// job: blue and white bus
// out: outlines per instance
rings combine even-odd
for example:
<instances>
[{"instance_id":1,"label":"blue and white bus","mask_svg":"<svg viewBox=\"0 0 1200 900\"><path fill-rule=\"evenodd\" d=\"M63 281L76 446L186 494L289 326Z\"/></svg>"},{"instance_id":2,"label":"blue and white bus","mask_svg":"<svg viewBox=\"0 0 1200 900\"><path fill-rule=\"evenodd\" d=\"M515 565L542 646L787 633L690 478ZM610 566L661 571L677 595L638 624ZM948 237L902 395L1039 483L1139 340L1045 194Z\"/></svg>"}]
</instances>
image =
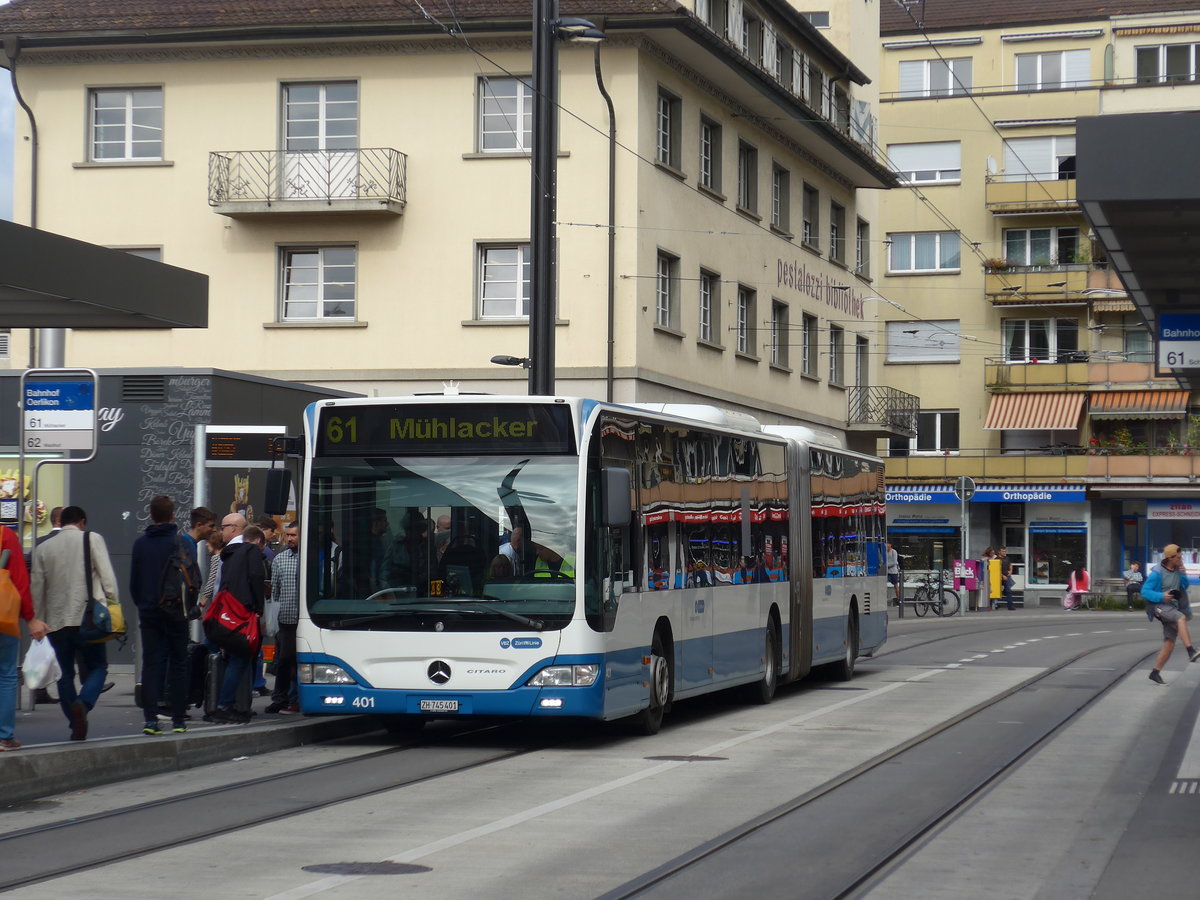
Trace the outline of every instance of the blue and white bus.
<instances>
[{"instance_id":1,"label":"blue and white bus","mask_svg":"<svg viewBox=\"0 0 1200 900\"><path fill-rule=\"evenodd\" d=\"M623 406L582 399L479 395L319 401L307 409L301 507L302 565L298 650L300 706L305 713L372 713L386 716L394 731L418 725L430 717L470 716L626 718L646 733L656 732L673 701L739 686L756 702L769 702L778 684L795 680L822 664L848 680L859 656L872 654L885 642L887 626L883 462L835 446L836 441L800 427L761 427L752 417L701 406Z\"/></svg>"}]
</instances>

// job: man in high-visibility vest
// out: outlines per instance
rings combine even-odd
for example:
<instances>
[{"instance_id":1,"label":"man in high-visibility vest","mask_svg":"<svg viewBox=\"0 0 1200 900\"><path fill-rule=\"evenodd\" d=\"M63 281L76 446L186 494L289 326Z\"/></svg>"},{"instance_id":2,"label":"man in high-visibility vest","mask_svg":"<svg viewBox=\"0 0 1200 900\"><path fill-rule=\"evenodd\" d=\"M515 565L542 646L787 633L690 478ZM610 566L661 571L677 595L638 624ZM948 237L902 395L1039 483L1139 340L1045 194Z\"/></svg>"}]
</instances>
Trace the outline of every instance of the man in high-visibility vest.
<instances>
[{"instance_id":1,"label":"man in high-visibility vest","mask_svg":"<svg viewBox=\"0 0 1200 900\"><path fill-rule=\"evenodd\" d=\"M569 554L565 557L548 548L541 545L536 545L536 560L533 574L534 578L546 578L551 577L553 573L557 573L566 578L573 580L575 576L574 557Z\"/></svg>"}]
</instances>

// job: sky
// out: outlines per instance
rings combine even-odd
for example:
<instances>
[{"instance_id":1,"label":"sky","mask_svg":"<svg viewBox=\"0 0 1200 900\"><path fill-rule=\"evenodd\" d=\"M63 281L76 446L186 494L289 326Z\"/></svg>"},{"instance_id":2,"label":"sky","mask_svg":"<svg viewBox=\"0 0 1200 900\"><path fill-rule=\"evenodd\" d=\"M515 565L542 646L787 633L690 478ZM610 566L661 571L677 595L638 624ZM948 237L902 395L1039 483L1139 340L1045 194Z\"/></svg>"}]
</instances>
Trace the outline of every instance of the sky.
<instances>
[{"instance_id":1,"label":"sky","mask_svg":"<svg viewBox=\"0 0 1200 900\"><path fill-rule=\"evenodd\" d=\"M11 80L7 69L0 69L0 219L12 220L12 157L15 102L11 90ZM0 0L0 5L4 5L10 0Z\"/></svg>"}]
</instances>

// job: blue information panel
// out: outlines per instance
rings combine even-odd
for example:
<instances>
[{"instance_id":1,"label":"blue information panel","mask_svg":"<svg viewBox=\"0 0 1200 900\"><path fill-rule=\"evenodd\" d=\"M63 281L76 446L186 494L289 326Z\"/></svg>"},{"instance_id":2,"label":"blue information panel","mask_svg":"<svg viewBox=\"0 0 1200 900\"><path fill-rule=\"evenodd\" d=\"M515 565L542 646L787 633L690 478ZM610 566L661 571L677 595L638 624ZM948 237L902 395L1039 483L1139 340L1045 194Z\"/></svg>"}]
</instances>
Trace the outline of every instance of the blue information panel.
<instances>
[{"instance_id":1,"label":"blue information panel","mask_svg":"<svg viewBox=\"0 0 1200 900\"><path fill-rule=\"evenodd\" d=\"M1189 369L1200 368L1200 314L1171 313L1159 315L1159 343L1158 364L1161 369Z\"/></svg>"},{"instance_id":2,"label":"blue information panel","mask_svg":"<svg viewBox=\"0 0 1200 900\"><path fill-rule=\"evenodd\" d=\"M23 410L23 427L22 442L26 450L33 452L67 450L94 450L96 403L94 381L90 380L34 381L25 382L22 400Z\"/></svg>"}]
</instances>

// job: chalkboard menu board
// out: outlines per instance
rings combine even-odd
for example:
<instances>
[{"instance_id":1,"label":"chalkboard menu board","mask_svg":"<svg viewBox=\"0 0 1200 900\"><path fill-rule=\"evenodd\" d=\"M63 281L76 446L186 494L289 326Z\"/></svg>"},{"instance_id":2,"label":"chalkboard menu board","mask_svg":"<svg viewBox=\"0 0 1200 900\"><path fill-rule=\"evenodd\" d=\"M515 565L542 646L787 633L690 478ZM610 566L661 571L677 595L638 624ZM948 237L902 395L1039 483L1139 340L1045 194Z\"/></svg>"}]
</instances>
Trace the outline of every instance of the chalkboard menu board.
<instances>
[{"instance_id":1,"label":"chalkboard menu board","mask_svg":"<svg viewBox=\"0 0 1200 900\"><path fill-rule=\"evenodd\" d=\"M195 436L195 425L210 423L213 413L211 377L179 375L166 378L166 401L141 405L140 450L141 477L139 495L140 507L139 520L148 522L148 510L145 506L153 497L164 494L175 498L177 509L188 510L193 506L194 488L193 480Z\"/></svg>"}]
</instances>

